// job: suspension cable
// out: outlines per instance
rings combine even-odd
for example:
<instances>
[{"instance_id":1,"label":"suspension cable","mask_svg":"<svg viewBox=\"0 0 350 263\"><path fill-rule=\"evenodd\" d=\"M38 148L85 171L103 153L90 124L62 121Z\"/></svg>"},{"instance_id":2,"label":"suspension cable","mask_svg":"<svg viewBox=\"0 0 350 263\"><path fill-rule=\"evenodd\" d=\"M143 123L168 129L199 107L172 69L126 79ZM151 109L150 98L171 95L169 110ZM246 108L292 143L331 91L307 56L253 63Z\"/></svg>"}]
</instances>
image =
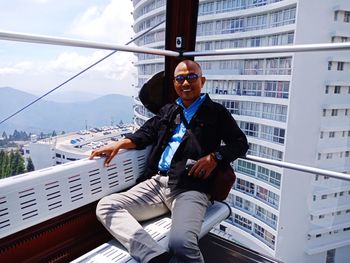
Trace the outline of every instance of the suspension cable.
<instances>
[{"instance_id":1,"label":"suspension cable","mask_svg":"<svg viewBox=\"0 0 350 263\"><path fill-rule=\"evenodd\" d=\"M96 65L103 61L117 52L119 50L115 50L110 53L97 61L81 71L71 77L62 83L55 87L31 102L23 107L4 119L0 122L0 125L7 121L37 102L53 92L60 88L66 84L79 76ZM125 45L128 45L138 39L165 22L165 20L163 20L136 37L127 42Z\"/></svg>"}]
</instances>

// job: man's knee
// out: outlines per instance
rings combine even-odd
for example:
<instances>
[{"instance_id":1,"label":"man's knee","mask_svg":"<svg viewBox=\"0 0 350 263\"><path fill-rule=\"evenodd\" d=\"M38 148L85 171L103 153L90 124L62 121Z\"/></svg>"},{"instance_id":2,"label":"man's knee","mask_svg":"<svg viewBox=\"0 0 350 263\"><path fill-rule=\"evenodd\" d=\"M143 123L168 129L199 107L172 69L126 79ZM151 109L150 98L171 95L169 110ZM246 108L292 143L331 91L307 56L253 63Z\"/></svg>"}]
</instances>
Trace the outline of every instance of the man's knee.
<instances>
[{"instance_id":1,"label":"man's knee","mask_svg":"<svg viewBox=\"0 0 350 263\"><path fill-rule=\"evenodd\" d=\"M169 248L172 253L178 257L185 258L195 258L200 257L200 251L198 245L198 237L194 233L188 232L184 232L186 233L179 233L171 235L170 234L169 244Z\"/></svg>"},{"instance_id":2,"label":"man's knee","mask_svg":"<svg viewBox=\"0 0 350 263\"><path fill-rule=\"evenodd\" d=\"M96 207L96 214L97 218L101 221L110 213L118 211L118 210L123 208L120 202L113 200L112 200L110 196L108 196L101 198Z\"/></svg>"}]
</instances>

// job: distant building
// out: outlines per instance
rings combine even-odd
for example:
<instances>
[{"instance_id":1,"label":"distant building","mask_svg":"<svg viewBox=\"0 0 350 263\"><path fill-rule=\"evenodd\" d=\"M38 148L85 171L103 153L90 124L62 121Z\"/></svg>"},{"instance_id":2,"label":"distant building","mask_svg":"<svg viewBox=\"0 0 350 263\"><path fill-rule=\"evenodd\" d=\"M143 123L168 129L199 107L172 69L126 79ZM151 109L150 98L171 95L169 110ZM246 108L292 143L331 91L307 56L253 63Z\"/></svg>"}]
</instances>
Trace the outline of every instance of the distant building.
<instances>
[{"instance_id":1,"label":"distant building","mask_svg":"<svg viewBox=\"0 0 350 263\"><path fill-rule=\"evenodd\" d=\"M113 141L117 141L118 139L122 138L123 134L129 133L133 131L133 125L126 125L122 127L110 127L94 128L78 132L69 133L41 140L38 140L37 136L33 135L31 137L31 142L23 147L25 159L31 157L36 170L60 164L85 158L89 156L92 150L103 146Z\"/></svg>"},{"instance_id":2,"label":"distant building","mask_svg":"<svg viewBox=\"0 0 350 263\"><path fill-rule=\"evenodd\" d=\"M346 173L350 172L350 52L346 51L321 52L212 56L195 58L200 63L207 79L204 90L216 101L226 106L247 136L250 143L249 154L277 160L282 160ZM225 237L286 262L347 262L350 257L350 183L299 172L243 160L239 160L235 163L238 179L227 200L232 208L232 216L214 231ZM315 0L200 0L197 32L196 51L251 47L340 42L350 41L350 0L319 1ZM134 0L134 29L136 36L165 19L165 0ZM138 54L138 89L155 73L164 70L164 57L146 54ZM161 25L137 40L137 46L164 49L165 26ZM134 123L140 127L151 115L136 96L134 112Z\"/></svg>"}]
</instances>

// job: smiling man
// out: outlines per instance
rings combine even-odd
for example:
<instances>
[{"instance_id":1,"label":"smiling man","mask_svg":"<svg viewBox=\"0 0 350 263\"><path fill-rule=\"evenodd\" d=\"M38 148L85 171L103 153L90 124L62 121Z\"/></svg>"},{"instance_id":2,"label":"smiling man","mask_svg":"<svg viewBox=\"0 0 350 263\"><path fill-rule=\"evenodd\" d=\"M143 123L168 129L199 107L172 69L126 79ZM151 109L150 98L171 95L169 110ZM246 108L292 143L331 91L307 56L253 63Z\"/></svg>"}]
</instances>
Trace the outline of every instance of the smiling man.
<instances>
[{"instance_id":1,"label":"smiling man","mask_svg":"<svg viewBox=\"0 0 350 263\"><path fill-rule=\"evenodd\" d=\"M206 210L210 202L209 192L212 179L211 174L219 162L230 162L245 154L248 148L247 139L225 107L212 101L207 94L200 94L205 81L200 66L195 62L186 59L178 64L174 73L174 87L179 97L175 103L165 105L156 116L148 120L139 130L113 145L102 148L92 152L90 159L96 156L106 157L105 166L109 163L120 149L141 149L147 146L152 145L146 169L138 184L126 192L112 194L101 199L97 206L97 217L113 236L125 246L133 257L141 262L180 262L193 263L204 262L203 258L198 246L198 238ZM163 248L154 241L138 222L156 217L170 212L172 216L172 221L168 249Z\"/></svg>"}]
</instances>

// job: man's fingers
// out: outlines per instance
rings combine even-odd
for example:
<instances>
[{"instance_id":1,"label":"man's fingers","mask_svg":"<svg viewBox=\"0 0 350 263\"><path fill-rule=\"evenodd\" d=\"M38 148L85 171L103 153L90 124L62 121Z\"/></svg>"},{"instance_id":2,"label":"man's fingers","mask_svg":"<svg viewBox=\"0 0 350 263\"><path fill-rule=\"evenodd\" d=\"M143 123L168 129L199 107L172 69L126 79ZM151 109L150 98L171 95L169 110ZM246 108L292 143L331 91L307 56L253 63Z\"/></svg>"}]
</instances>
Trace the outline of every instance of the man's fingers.
<instances>
[{"instance_id":1,"label":"man's fingers","mask_svg":"<svg viewBox=\"0 0 350 263\"><path fill-rule=\"evenodd\" d=\"M110 161L112 160L117 153L116 149L115 151L114 149L105 161L104 164L106 167L109 166Z\"/></svg>"},{"instance_id":2,"label":"man's fingers","mask_svg":"<svg viewBox=\"0 0 350 263\"><path fill-rule=\"evenodd\" d=\"M97 152L96 151L92 151L91 156L90 154L89 158L91 161L97 154Z\"/></svg>"}]
</instances>

